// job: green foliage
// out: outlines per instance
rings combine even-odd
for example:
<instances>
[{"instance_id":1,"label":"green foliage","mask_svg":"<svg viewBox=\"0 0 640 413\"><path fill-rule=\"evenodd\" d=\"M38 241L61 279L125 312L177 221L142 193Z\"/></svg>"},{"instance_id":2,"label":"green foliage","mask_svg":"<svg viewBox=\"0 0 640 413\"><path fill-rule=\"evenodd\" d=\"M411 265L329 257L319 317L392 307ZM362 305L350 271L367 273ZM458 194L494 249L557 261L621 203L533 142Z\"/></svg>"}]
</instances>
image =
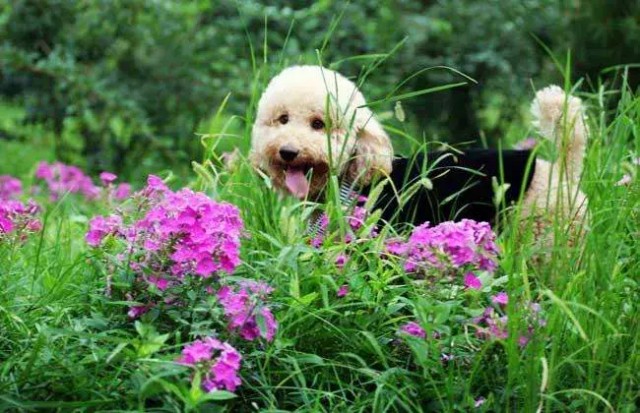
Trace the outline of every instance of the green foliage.
<instances>
[{"instance_id":1,"label":"green foliage","mask_svg":"<svg viewBox=\"0 0 640 413\"><path fill-rule=\"evenodd\" d=\"M469 1L423 2L412 0L343 3L338 1L298 2L219 1L119 1L17 0L0 5L0 96L26 108L24 122L42 124L54 134L44 143L53 148L57 158L97 171L107 169L118 172L148 170L159 163L176 167L202 155L196 133L207 133L208 119L229 93L228 113L244 114L246 131L251 119L256 90L285 65L323 62L355 79L365 80L362 89L370 101L387 98L392 91L399 95L464 80L460 75L441 66L452 67L474 78L478 84L403 99L405 122L392 119L392 104L377 105L376 111L390 125L425 140L496 142L506 136L522 135L523 129L513 129L526 114L530 78L540 84L559 79L537 39L563 54L567 47L576 50L578 72L597 76L602 67L638 61L639 30L632 2L588 2L579 6L548 0ZM13 127L1 127L5 138L21 138ZM400 152L414 148L410 143L400 138L396 145ZM246 147L247 141L232 140L220 147ZM373 62L379 69L367 71ZM23 139L41 139L34 135Z\"/></svg>"},{"instance_id":2,"label":"green foliage","mask_svg":"<svg viewBox=\"0 0 640 413\"><path fill-rule=\"evenodd\" d=\"M640 210L640 184L638 166L633 164L640 147L640 98L625 86L619 90L603 89L582 94L590 108L591 133L582 186L589 197L589 228L582 239L570 246L560 233L542 263L532 258L541 251L508 230L501 235L500 277L485 282L485 291L464 292L442 279L434 288L406 275L397 263L381 258L379 240L310 248L303 234L310 207L290 198L281 199L243 162L231 172L211 163L203 165L195 185L218 199L233 202L241 209L247 231L242 250L243 264L236 275L268 281L275 289L279 330L273 344L255 347L243 355L243 383L234 399L226 391L207 395L186 379L188 372L172 361L189 334L203 334L213 318L195 306L187 305L180 311L196 314L197 322L179 326L160 318L137 323L127 320L125 305L104 296L110 273L83 240L89 216L106 213L104 202L90 203L69 197L57 203L46 203L45 230L17 244L0 244L0 409L231 411L434 411L471 412L480 395L486 399L477 411L636 411L640 333L638 322L640 246L637 234ZM509 292L509 340L482 342L464 328L481 307L488 287ZM541 302L547 322L524 349L512 334L526 328L525 314L518 305L533 300ZM429 334L426 340L399 339L397 327L410 319L420 321ZM614 185L624 173L634 174L635 180L626 188ZM351 257L343 269L333 264L334 257L346 251ZM614 94L619 104L612 115L605 110ZM335 292L346 283L351 288L347 297L339 298ZM442 360L442 352L455 354L454 360Z\"/></svg>"}]
</instances>

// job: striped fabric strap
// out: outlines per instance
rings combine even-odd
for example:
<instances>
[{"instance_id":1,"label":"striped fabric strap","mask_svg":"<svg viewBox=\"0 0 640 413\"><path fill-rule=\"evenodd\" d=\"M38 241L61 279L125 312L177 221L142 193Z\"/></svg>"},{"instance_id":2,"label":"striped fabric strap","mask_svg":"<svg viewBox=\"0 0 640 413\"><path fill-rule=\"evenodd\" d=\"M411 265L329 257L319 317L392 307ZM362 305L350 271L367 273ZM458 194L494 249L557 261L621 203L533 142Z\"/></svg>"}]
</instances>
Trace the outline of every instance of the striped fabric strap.
<instances>
[{"instance_id":1,"label":"striped fabric strap","mask_svg":"<svg viewBox=\"0 0 640 413\"><path fill-rule=\"evenodd\" d=\"M352 185L348 181L344 180L340 183L339 194L339 201L342 207L348 207L355 204L359 196L357 192L353 191ZM307 234L312 237L324 236L324 229L322 226L323 213L319 213L312 221L310 226L308 227Z\"/></svg>"}]
</instances>

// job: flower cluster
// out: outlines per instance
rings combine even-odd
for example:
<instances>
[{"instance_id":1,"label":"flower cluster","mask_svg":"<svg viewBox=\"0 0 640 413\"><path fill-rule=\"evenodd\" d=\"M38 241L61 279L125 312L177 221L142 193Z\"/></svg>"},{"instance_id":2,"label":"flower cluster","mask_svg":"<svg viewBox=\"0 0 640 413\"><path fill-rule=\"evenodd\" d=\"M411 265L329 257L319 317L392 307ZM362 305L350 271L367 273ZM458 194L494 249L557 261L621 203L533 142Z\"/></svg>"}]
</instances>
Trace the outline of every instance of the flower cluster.
<instances>
[{"instance_id":1,"label":"flower cluster","mask_svg":"<svg viewBox=\"0 0 640 413\"><path fill-rule=\"evenodd\" d=\"M0 236L11 233L16 233L22 235L26 232L36 232L42 230L42 225L37 216L41 208L34 202L30 200L26 205L19 201L13 200L0 200Z\"/></svg>"},{"instance_id":2,"label":"flower cluster","mask_svg":"<svg viewBox=\"0 0 640 413\"><path fill-rule=\"evenodd\" d=\"M210 392L217 390L226 390L231 392L235 391L237 387L241 385L241 380L238 374L241 364L242 356L236 349L227 343L223 342L211 337L207 337L202 340L198 340L184 347L181 356L176 360L180 364L193 367L202 374L202 387L205 391Z\"/></svg>"},{"instance_id":3,"label":"flower cluster","mask_svg":"<svg viewBox=\"0 0 640 413\"><path fill-rule=\"evenodd\" d=\"M21 237L27 232L36 232L41 230L42 226L40 221L37 216L41 209L34 201L30 200L25 204L15 198L22 193L22 184L20 180L16 178L6 175L0 177L0 237L4 239L7 234L14 233Z\"/></svg>"},{"instance_id":4,"label":"flower cluster","mask_svg":"<svg viewBox=\"0 0 640 413\"><path fill-rule=\"evenodd\" d=\"M111 235L125 243L124 253L120 255L121 261L126 260L131 268L138 277L138 284L155 286L158 290L163 291L169 287L181 284L187 275L208 278L223 271L229 273L233 271L239 263L240 238L243 227L239 212L235 206L225 203L217 203L202 193L198 193L186 188L176 192L170 190L158 177L150 176L146 187L134 195L142 214L141 218L127 224L121 215L100 216L94 217L89 224L89 229L86 235L86 242L93 247L100 247L107 236ZM147 310L149 306L136 306L131 308L130 314L135 318ZM142 297L135 297L139 302Z\"/></svg>"},{"instance_id":5,"label":"flower cluster","mask_svg":"<svg viewBox=\"0 0 640 413\"><path fill-rule=\"evenodd\" d=\"M428 273L433 270L470 269L492 272L496 269L498 249L495 243L496 236L488 223L464 219L458 222L448 221L431 228L429 222L415 228L406 243L395 241L386 247L388 251L403 256L405 260L404 268L407 272L416 273Z\"/></svg>"},{"instance_id":6,"label":"flower cluster","mask_svg":"<svg viewBox=\"0 0 640 413\"><path fill-rule=\"evenodd\" d=\"M100 194L100 190L92 181L90 177L84 174L82 170L78 167L57 162L50 164L46 162L40 162L37 167L35 174L36 178L44 181L47 185L52 200L56 200L66 193L77 193L82 195L89 199L94 199L98 198Z\"/></svg>"},{"instance_id":7,"label":"flower cluster","mask_svg":"<svg viewBox=\"0 0 640 413\"><path fill-rule=\"evenodd\" d=\"M348 225L347 232L342 240L346 245L359 238L375 238L378 234L375 228L365 234L359 233L364 226L369 215L368 211L364 206L367 200L364 196L354 196L354 204L344 208L346 209L345 220ZM313 236L310 240L310 244L315 248L319 248L324 241L331 223L326 213L322 213L315 222Z\"/></svg>"},{"instance_id":8,"label":"flower cluster","mask_svg":"<svg viewBox=\"0 0 640 413\"><path fill-rule=\"evenodd\" d=\"M104 172L100 174L100 179L104 187L102 188L94 184L91 178L84 173L80 168L59 162L55 162L50 164L46 162L40 162L37 167L35 174L36 178L45 182L47 186L50 196L53 201L57 200L66 193L80 194L89 200L94 200L100 197L105 192L110 196L117 200L122 200L129 197L131 190L131 186L127 183L114 184L117 176L109 172Z\"/></svg>"},{"instance_id":9,"label":"flower cluster","mask_svg":"<svg viewBox=\"0 0 640 413\"><path fill-rule=\"evenodd\" d=\"M509 337L508 328L507 328L509 317L503 313L503 309L508 303L508 295L503 292L493 296L491 300L495 307L487 307L482 314L482 315L473 319L473 324L477 327L476 336L482 339L491 339L504 340ZM537 328L546 326L546 322L541 313L541 306L537 303L532 303L519 313L524 315L527 326L526 332L518 334L518 342L520 346L524 347L533 336Z\"/></svg>"},{"instance_id":10,"label":"flower cluster","mask_svg":"<svg viewBox=\"0 0 640 413\"><path fill-rule=\"evenodd\" d=\"M399 333L404 334L418 338L425 338L426 334L425 330L416 322L409 322L400 327Z\"/></svg>"},{"instance_id":11,"label":"flower cluster","mask_svg":"<svg viewBox=\"0 0 640 413\"><path fill-rule=\"evenodd\" d=\"M240 239L243 224L236 207L230 204L215 202L202 193L198 193L186 188L176 192L169 190L156 176L150 176L146 187L136 195L142 203L148 205L148 209L142 218L129 225L124 225L121 216L96 217L91 220L86 238L90 246L99 246L108 234L118 235L126 241L130 253L136 257L136 270L151 272L167 272L178 280L188 274L195 274L206 278L220 271L232 272L239 263L239 253Z\"/></svg>"},{"instance_id":12,"label":"flower cluster","mask_svg":"<svg viewBox=\"0 0 640 413\"><path fill-rule=\"evenodd\" d=\"M217 296L219 301L223 307L225 315L228 320L228 329L238 331L241 337L252 342L260 336L268 341L272 340L277 329L277 323L271 311L265 304L266 297L272 292L272 288L265 284L260 282L244 282L240 284L240 290L234 291L230 286L224 286L218 291Z\"/></svg>"},{"instance_id":13,"label":"flower cluster","mask_svg":"<svg viewBox=\"0 0 640 413\"><path fill-rule=\"evenodd\" d=\"M9 175L0 175L0 200L5 200L14 199L22 193L22 184L20 180Z\"/></svg>"}]
</instances>

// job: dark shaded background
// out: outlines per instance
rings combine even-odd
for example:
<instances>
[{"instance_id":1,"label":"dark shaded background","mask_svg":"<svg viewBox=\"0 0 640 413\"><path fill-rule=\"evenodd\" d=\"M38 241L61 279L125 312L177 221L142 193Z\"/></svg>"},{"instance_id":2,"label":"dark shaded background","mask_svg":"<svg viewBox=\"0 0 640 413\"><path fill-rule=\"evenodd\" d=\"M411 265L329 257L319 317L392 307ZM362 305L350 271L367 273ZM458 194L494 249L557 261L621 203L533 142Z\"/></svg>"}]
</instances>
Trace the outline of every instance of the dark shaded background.
<instances>
[{"instance_id":1,"label":"dark shaded background","mask_svg":"<svg viewBox=\"0 0 640 413\"><path fill-rule=\"evenodd\" d=\"M383 118L424 140L438 139L454 142L478 140L481 136L493 143L524 117L533 89L563 79L541 43L547 46L562 63L571 49L571 81L585 77L585 89L596 88L599 82L615 82L617 71L601 71L616 64L640 63L640 1L451 0L447 1L355 1L346 5L340 1L270 1L268 6L256 1L161 1L125 0L101 1L29 0L8 2L0 7L0 142L21 142L51 149L51 156L95 171L107 169L127 174L144 164L170 166L202 158L202 147L195 133L213 131L212 116L227 94L231 93L225 112L226 116L239 115L244 118L234 124L235 132L242 134L250 123L257 92L273 73L290 64L323 62L356 79L377 60L367 55L386 53L403 44L370 75L362 88L370 101L384 97L400 82L424 68L445 65L466 73L479 83L402 101L408 120L401 126L392 116L394 106L390 103L375 108ZM397 92L405 93L461 80L459 76L445 70L432 70L417 75ZM633 89L638 86L638 68L631 68L630 77ZM228 144L247 148L246 139Z\"/></svg>"}]
</instances>

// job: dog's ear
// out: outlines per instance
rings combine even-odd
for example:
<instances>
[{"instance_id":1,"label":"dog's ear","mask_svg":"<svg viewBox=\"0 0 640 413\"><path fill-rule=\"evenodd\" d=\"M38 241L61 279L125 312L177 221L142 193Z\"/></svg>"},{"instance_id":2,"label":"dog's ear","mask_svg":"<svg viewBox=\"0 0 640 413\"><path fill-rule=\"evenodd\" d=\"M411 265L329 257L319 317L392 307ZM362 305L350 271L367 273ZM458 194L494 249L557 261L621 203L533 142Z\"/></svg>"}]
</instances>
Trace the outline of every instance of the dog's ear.
<instances>
[{"instance_id":1,"label":"dog's ear","mask_svg":"<svg viewBox=\"0 0 640 413\"><path fill-rule=\"evenodd\" d=\"M383 175L388 175L392 168L393 148L389 137L371 111L367 108L359 108L355 121L356 139L354 156L349 167L349 177L354 182L357 180L360 184L365 185L369 184L373 177Z\"/></svg>"}]
</instances>

